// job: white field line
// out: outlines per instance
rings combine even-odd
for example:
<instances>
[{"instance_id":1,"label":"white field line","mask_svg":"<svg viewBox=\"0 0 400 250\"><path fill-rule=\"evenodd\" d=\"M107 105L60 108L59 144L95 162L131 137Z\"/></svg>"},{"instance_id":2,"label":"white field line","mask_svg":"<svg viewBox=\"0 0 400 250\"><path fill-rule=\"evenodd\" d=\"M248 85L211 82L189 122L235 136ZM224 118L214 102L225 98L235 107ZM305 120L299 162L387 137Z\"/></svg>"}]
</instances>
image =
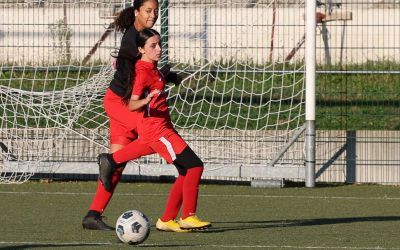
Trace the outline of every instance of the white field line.
<instances>
[{"instance_id":1,"label":"white field line","mask_svg":"<svg viewBox=\"0 0 400 250\"><path fill-rule=\"evenodd\" d=\"M248 195L242 194L234 195L214 194L216 195L210 194L204 194L200 197L223 197L254 198L287 198L294 199L292 198L303 199L334 199L357 200L400 200L400 197L389 197L385 196L381 197L363 197L341 196L309 196L275 195ZM4 191L0 191L0 194L9 194L32 195L70 195L75 196L84 195L88 195L92 196L95 193L81 192L28 192ZM114 196L168 196L168 193L163 194L161 193L114 193Z\"/></svg>"},{"instance_id":2,"label":"white field line","mask_svg":"<svg viewBox=\"0 0 400 250\"><path fill-rule=\"evenodd\" d=\"M198 247L222 248L271 248L275 249L279 248L284 249L340 249L359 250L357 249L366 250L393 250L400 249L400 248L386 248L378 246L376 247L350 247L330 246L332 247L326 246L288 246L282 245L284 246L276 245L236 245L238 246L232 245L200 245ZM192 245L189 247L193 247Z\"/></svg>"},{"instance_id":3,"label":"white field line","mask_svg":"<svg viewBox=\"0 0 400 250\"><path fill-rule=\"evenodd\" d=\"M270 245L253 245L255 246L249 245L242 245L238 246L230 245L204 245L201 247L220 248L271 248L275 249L279 248L284 249L340 249L359 250L357 249L366 250L393 250L400 249L400 248L386 248L378 246L376 247L350 247L330 246L332 247L326 246L290 246Z\"/></svg>"},{"instance_id":4,"label":"white field line","mask_svg":"<svg viewBox=\"0 0 400 250\"><path fill-rule=\"evenodd\" d=\"M203 247L212 248L261 248L266 249L271 248L278 249L276 248L287 249L341 249L356 250L360 249L365 250L399 250L400 248L389 248L377 246L375 247L364 247L366 246L361 247L331 246L300 246L278 245L203 245L205 244L194 245L190 244L190 248L194 248L198 247L205 248ZM0 241L0 244L30 245L45 246L74 246L72 245L80 246L87 245L85 246L106 245L121 245L121 243L97 242L99 243L75 242L64 242L60 243L50 242L12 242ZM139 246L148 247L167 247L167 245L157 244L142 244ZM181 247L188 247L188 245L182 245ZM175 248L179 248L180 246L174 245Z\"/></svg>"}]
</instances>

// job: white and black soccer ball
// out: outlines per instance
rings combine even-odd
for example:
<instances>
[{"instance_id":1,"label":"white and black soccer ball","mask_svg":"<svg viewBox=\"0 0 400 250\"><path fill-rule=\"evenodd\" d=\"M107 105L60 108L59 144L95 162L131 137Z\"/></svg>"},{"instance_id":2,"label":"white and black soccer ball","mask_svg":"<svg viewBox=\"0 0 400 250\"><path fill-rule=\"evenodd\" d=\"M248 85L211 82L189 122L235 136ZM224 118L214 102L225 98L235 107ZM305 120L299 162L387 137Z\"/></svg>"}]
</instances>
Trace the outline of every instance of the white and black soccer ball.
<instances>
[{"instance_id":1,"label":"white and black soccer ball","mask_svg":"<svg viewBox=\"0 0 400 250\"><path fill-rule=\"evenodd\" d=\"M127 243L132 245L136 245L141 243L145 241L148 237L150 233L150 224L149 220L146 215L141 212L137 210L130 210L123 213L118 219L116 223L116 233L118 237L122 242Z\"/></svg>"}]
</instances>

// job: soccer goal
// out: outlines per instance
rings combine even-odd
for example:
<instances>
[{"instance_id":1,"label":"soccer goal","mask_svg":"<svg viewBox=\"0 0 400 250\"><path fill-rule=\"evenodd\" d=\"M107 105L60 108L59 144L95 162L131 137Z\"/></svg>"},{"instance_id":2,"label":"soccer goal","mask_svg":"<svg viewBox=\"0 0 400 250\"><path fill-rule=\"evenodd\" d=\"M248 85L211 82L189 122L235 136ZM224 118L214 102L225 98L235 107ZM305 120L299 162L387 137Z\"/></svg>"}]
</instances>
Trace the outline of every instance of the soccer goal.
<instances>
[{"instance_id":1,"label":"soccer goal","mask_svg":"<svg viewBox=\"0 0 400 250\"><path fill-rule=\"evenodd\" d=\"M313 167L315 104L313 85L315 77L315 3L310 3L308 13L303 1L289 3L276 0L260 1L196 1L160 0L160 15L155 28L161 32L164 52L161 64L169 63L184 79L181 85L169 88L170 111L175 127L205 163L204 178L214 178L250 180L255 179L282 178L305 180L308 186L314 186ZM0 183L24 182L37 173L89 173L96 174L95 157L108 149L108 121L102 106L102 99L114 72L110 53L119 46L121 34L114 32L112 22L120 10L131 5L132 1L108 0L77 0L59 1L47 0L38 4L34 2L0 3L0 20L3 24L0 30L0 109L2 119L0 133L1 162L0 167ZM141 175L165 175L170 170L158 156L150 156L133 162L126 172ZM299 43L308 26L304 45ZM304 14L311 16L305 24Z\"/></svg>"}]
</instances>

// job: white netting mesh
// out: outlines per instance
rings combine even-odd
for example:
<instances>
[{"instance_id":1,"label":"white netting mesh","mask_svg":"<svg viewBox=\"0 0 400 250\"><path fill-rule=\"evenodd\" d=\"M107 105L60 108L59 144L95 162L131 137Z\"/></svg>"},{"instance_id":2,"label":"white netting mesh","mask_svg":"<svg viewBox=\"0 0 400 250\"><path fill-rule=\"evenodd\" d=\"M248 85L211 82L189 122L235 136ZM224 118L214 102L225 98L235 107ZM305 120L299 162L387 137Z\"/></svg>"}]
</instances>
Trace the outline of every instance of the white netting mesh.
<instances>
[{"instance_id":1,"label":"white netting mesh","mask_svg":"<svg viewBox=\"0 0 400 250\"><path fill-rule=\"evenodd\" d=\"M243 66L234 61L233 65L224 65L213 63L208 64L201 72L195 74L177 88L171 90L169 99L171 103L171 112L176 127L181 129L183 137L192 140L194 145L202 152L207 152L206 156L207 162L217 164L266 164L279 150L302 124L304 111L303 104L303 78L287 80L288 74L264 73L272 70L267 68L248 67L242 72L230 72L228 68L235 68Z\"/></svg>"},{"instance_id":2,"label":"white netting mesh","mask_svg":"<svg viewBox=\"0 0 400 250\"><path fill-rule=\"evenodd\" d=\"M206 171L212 171L222 165L266 165L289 140L304 122L304 103L303 50L296 47L303 34L303 7L298 3L277 11L273 2L245 3L211 1L206 4L192 2L170 1L166 8L161 8L159 21L155 28L161 31L165 50L163 62L167 61L186 78L181 85L170 89L169 102L174 125L206 164ZM53 172L59 162L72 161L78 162L94 161L96 155L108 147L107 120L102 105L102 99L113 74L109 54L119 43L120 35L111 32L92 55L87 64L83 64L82 60L105 32L112 19L106 19L125 4L118 1L67 1L61 2L48 0L42 3L0 4L0 20L5 28L0 33L1 50L0 57L0 112L2 119L0 134L2 163L0 163L0 183L23 182L38 172ZM282 159L282 163L295 164L302 161L301 143L292 147ZM156 156L143 158L142 162L160 162ZM284 60L295 48L295 52L289 63Z\"/></svg>"},{"instance_id":3,"label":"white netting mesh","mask_svg":"<svg viewBox=\"0 0 400 250\"><path fill-rule=\"evenodd\" d=\"M30 90L19 89L14 87L11 78L8 86L0 85L2 122L1 135L3 148L2 153L2 159L9 162L1 164L2 182L23 180L32 176L43 161L48 161L55 150L64 146L67 135L72 134L98 144L99 135L94 136L89 133L94 129L98 129L107 126L100 100L106 88L106 82L111 80L113 72L112 67L103 67L100 72L88 79L71 87L67 87L63 90L45 91L46 79L32 79ZM106 146L108 139L104 135L99 137L103 140L100 144ZM84 134L80 131L82 127L89 131ZM42 88L42 91L32 90ZM10 177L8 173L14 173Z\"/></svg>"}]
</instances>

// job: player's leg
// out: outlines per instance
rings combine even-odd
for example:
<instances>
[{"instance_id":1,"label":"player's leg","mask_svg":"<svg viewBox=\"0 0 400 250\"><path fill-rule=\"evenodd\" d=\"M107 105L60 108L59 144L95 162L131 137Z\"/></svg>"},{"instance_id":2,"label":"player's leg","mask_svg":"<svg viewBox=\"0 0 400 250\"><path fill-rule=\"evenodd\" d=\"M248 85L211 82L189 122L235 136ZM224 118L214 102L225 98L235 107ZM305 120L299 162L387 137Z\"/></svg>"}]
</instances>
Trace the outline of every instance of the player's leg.
<instances>
[{"instance_id":1,"label":"player's leg","mask_svg":"<svg viewBox=\"0 0 400 250\"><path fill-rule=\"evenodd\" d=\"M121 177L123 170L126 165L126 162L116 165L111 177L110 185L110 189L107 189L102 180L101 181L99 177L98 186L96 192L89 210L82 223L82 224L85 229L104 230L113 230L113 228L105 224L102 220L101 216L108 204L112 197L114 191ZM150 154L155 152L149 147L146 147L146 145L140 145L137 139L127 145L134 145L133 150L131 150L131 154L135 155L137 159L138 157ZM118 152L128 146L122 144L112 144L110 148L112 152ZM120 143L124 143L121 140Z\"/></svg>"},{"instance_id":2,"label":"player's leg","mask_svg":"<svg viewBox=\"0 0 400 250\"><path fill-rule=\"evenodd\" d=\"M157 142L150 144L151 147L158 153L169 163L173 163L178 168L179 175L171 190L167 203L165 211L163 215L159 221L163 222L174 221L179 211L180 206L182 205L183 212L180 225L181 229L183 224L186 229L199 229L211 226L211 223L202 221L196 216L198 193L199 185L203 168L203 163L180 136L175 131L163 137Z\"/></svg>"},{"instance_id":3,"label":"player's leg","mask_svg":"<svg viewBox=\"0 0 400 250\"><path fill-rule=\"evenodd\" d=\"M170 191L166 206L164 213L161 218L159 218L156 224L157 230L171 232L190 232L190 230L184 230L180 228L179 223L175 219L181 207L182 203L183 193L182 195L184 180L185 180L186 170L181 167L176 165L179 174L174 183ZM173 159L176 156L170 156L175 154L172 149L172 145L166 145L160 141L156 142L149 145L163 157L167 160L168 163L173 163ZM183 143L175 145L175 151L180 152L186 147L186 143L182 140Z\"/></svg>"},{"instance_id":4,"label":"player's leg","mask_svg":"<svg viewBox=\"0 0 400 250\"><path fill-rule=\"evenodd\" d=\"M166 204L166 208L162 217L161 216L161 220L165 222L171 220L175 220L176 217L181 207L183 199L183 186L185 178L185 176L180 174L179 174L170 190L170 193Z\"/></svg>"},{"instance_id":5,"label":"player's leg","mask_svg":"<svg viewBox=\"0 0 400 250\"><path fill-rule=\"evenodd\" d=\"M82 221L82 225L84 229L100 230L104 230L106 231L110 230L114 230L114 228L108 225L103 221L102 216L103 213L108 204L111 199L114 192L115 188L119 181L121 177L123 170L127 163L122 163L119 167L114 173L112 177L112 187L110 191L107 191L104 187L103 183L99 178L98 182L96 192L94 196L88 212ZM126 145L118 144L110 144L110 151L111 153L121 149Z\"/></svg>"},{"instance_id":6,"label":"player's leg","mask_svg":"<svg viewBox=\"0 0 400 250\"><path fill-rule=\"evenodd\" d=\"M188 145L179 155L178 153L176 160L174 161L175 165L179 165L183 167L186 171L186 175L184 180L182 192L183 198L181 219L179 220L179 224L181 228L186 229L202 229L206 228L211 227L211 222L203 221L198 218L196 214L197 210L197 205L199 189L200 182L204 167L203 168L203 163L199 158L192 150Z\"/></svg>"},{"instance_id":7,"label":"player's leg","mask_svg":"<svg viewBox=\"0 0 400 250\"><path fill-rule=\"evenodd\" d=\"M126 166L126 162L117 165L113 171L108 171L110 175L109 181L105 182L104 177L105 168L101 166L99 168L99 178L96 192L87 214L82 221L83 228L97 230L113 230L113 228L104 223L101 216L107 206L120 179L124 168ZM115 117L109 115L110 121L110 153L117 152L133 141L137 138L137 134L123 124L121 122L122 117L115 119ZM104 103L104 105L108 113L117 113L126 108L121 106L121 102L119 97L114 95L111 91L107 91L106 97ZM132 118L127 117L126 123L133 127L133 121L128 119ZM147 151L142 147L135 149L138 150L144 149L144 151L139 152L139 154L146 154Z\"/></svg>"},{"instance_id":8,"label":"player's leg","mask_svg":"<svg viewBox=\"0 0 400 250\"><path fill-rule=\"evenodd\" d=\"M140 143L138 139L133 141L126 146L120 150L112 154L103 153L98 156L99 172L99 177L104 187L107 191L111 191L112 187L112 177L114 172L118 169L119 165L125 162L136 159L140 158L140 157L155 153L153 149L151 149L148 145Z\"/></svg>"},{"instance_id":9,"label":"player's leg","mask_svg":"<svg viewBox=\"0 0 400 250\"><path fill-rule=\"evenodd\" d=\"M184 175L179 174L172 187L169 195L164 213L162 217L157 220L156 226L157 230L163 231L182 232L188 232L188 230L182 230L179 225L179 224L175 219L179 211L182 204L182 199L183 195L182 193L183 189L183 185L185 177Z\"/></svg>"},{"instance_id":10,"label":"player's leg","mask_svg":"<svg viewBox=\"0 0 400 250\"><path fill-rule=\"evenodd\" d=\"M110 154L114 153L121 150L127 145L128 145L137 138L137 134L132 131L127 131L127 129L118 123L114 120L110 119ZM115 168L111 168L108 166L103 164L103 165L99 164L99 182L103 185L105 190L112 193L119 180L119 178L112 177L115 175L120 176L124 167L126 166L127 161L116 165ZM142 148L138 148L135 150L139 150ZM107 154L99 154L102 155L109 155ZM100 161L98 157L98 164Z\"/></svg>"},{"instance_id":11,"label":"player's leg","mask_svg":"<svg viewBox=\"0 0 400 250\"><path fill-rule=\"evenodd\" d=\"M103 221L103 217L102 215L113 195L113 191L109 192L104 189L104 187L100 181L98 181L97 189L92 202L90 206L89 210L85 216L82 221L82 225L84 229L98 230L111 231L116 229L108 225ZM113 180L117 183L122 173L122 168L114 173Z\"/></svg>"},{"instance_id":12,"label":"player's leg","mask_svg":"<svg viewBox=\"0 0 400 250\"><path fill-rule=\"evenodd\" d=\"M108 88L104 100L104 108L110 120L110 138L111 144L116 144L127 145L132 141L137 138L137 134L132 131L136 131L136 126L138 118L136 112L130 112L127 105L123 104L120 97ZM115 170L121 167L120 164L126 163L128 161L123 161L116 165L110 154L100 154L98 158L99 170L99 179L104 186L106 191L110 192L113 188L112 177ZM141 156L151 154L152 152L149 148L140 147L132 149L130 147L129 150L137 152L131 159L135 159ZM116 152L123 148L117 148L117 150L112 150L111 153Z\"/></svg>"}]
</instances>

